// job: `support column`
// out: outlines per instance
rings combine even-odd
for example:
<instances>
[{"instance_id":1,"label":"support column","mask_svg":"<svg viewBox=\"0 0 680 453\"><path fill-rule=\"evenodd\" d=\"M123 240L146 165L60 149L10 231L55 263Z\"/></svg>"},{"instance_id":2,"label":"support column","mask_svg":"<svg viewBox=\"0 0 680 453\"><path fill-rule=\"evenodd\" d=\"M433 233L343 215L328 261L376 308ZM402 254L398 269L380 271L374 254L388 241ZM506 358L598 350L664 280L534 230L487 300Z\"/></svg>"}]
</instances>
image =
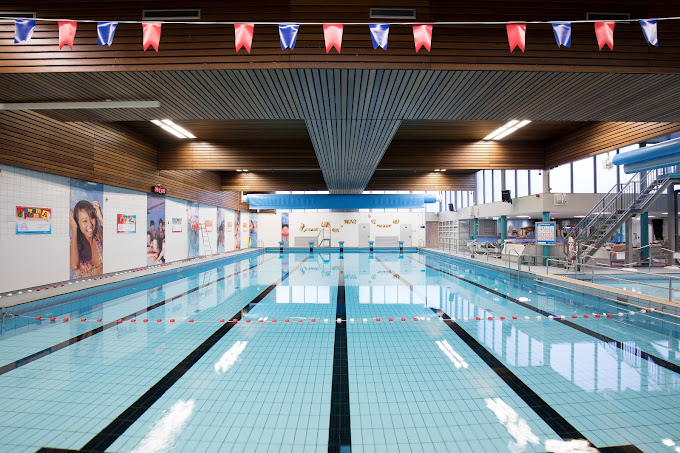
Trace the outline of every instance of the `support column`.
<instances>
[{"instance_id":1,"label":"support column","mask_svg":"<svg viewBox=\"0 0 680 453\"><path fill-rule=\"evenodd\" d=\"M648 212L645 212L640 215L640 232L641 247L641 252L640 259L646 264L650 264L646 261L650 258L650 248L648 247L649 243L649 227Z\"/></svg>"},{"instance_id":2,"label":"support column","mask_svg":"<svg viewBox=\"0 0 680 453\"><path fill-rule=\"evenodd\" d=\"M473 220L473 240L476 240L478 236L478 220L479 219L475 218Z\"/></svg>"},{"instance_id":3,"label":"support column","mask_svg":"<svg viewBox=\"0 0 680 453\"><path fill-rule=\"evenodd\" d=\"M677 251L677 212L676 199L674 191L674 186L671 185L667 190L666 194L667 200L667 209L668 215L667 219L668 227L668 242L667 249L674 251ZM668 260L669 264L673 262L673 252L668 252L669 255Z\"/></svg>"},{"instance_id":4,"label":"support column","mask_svg":"<svg viewBox=\"0 0 680 453\"><path fill-rule=\"evenodd\" d=\"M543 249L543 256L542 265L545 266L547 265L547 260L550 255L550 246L544 244ZM549 222L550 220L550 212L548 211L544 211L542 215L542 221L545 222Z\"/></svg>"},{"instance_id":5,"label":"support column","mask_svg":"<svg viewBox=\"0 0 680 453\"><path fill-rule=\"evenodd\" d=\"M506 215L502 215L500 219L501 239L501 252L502 252L506 238L507 234L507 217Z\"/></svg>"},{"instance_id":6,"label":"support column","mask_svg":"<svg viewBox=\"0 0 680 453\"><path fill-rule=\"evenodd\" d=\"M633 226L632 218L628 218L630 219L626 220L624 225L625 233L624 231L625 245L624 249L625 251L625 264L628 265L632 264L633 260L633 257L631 252L632 248L633 238L633 231L632 224Z\"/></svg>"},{"instance_id":7,"label":"support column","mask_svg":"<svg viewBox=\"0 0 680 453\"><path fill-rule=\"evenodd\" d=\"M550 191L549 171L548 169L544 169L543 171L542 169L543 183L543 192L545 193L549 193Z\"/></svg>"}]
</instances>

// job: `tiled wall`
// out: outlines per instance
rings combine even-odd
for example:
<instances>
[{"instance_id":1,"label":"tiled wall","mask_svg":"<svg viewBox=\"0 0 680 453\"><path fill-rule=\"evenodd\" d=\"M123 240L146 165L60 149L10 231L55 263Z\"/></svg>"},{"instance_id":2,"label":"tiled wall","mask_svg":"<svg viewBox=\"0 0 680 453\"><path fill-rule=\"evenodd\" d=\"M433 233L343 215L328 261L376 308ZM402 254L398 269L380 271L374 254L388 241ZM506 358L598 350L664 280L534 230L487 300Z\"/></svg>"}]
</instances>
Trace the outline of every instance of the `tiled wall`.
<instances>
[{"instance_id":1,"label":"tiled wall","mask_svg":"<svg viewBox=\"0 0 680 453\"><path fill-rule=\"evenodd\" d=\"M103 211L104 221L104 272L114 272L135 267L141 267L146 265L146 259L145 254L141 253L146 247L145 225L147 224L147 194L111 186L104 186L104 207ZM136 233L117 233L117 214L136 215Z\"/></svg>"}]
</instances>

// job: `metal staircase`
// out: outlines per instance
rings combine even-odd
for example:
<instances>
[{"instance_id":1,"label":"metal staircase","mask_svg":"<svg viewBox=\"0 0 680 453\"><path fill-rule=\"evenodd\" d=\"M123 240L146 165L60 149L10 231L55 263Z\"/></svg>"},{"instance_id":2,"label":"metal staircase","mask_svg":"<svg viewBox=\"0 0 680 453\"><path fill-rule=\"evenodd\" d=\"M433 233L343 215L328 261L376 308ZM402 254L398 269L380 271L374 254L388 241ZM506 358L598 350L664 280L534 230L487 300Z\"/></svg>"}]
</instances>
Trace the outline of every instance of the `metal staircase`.
<instances>
[{"instance_id":1,"label":"metal staircase","mask_svg":"<svg viewBox=\"0 0 680 453\"><path fill-rule=\"evenodd\" d=\"M678 166L672 166L636 174L628 183L615 185L586 215L565 238L564 246L567 253L569 238L573 238L581 259L585 259L592 255L632 216L644 212L670 185L680 183L680 179L678 175Z\"/></svg>"}]
</instances>

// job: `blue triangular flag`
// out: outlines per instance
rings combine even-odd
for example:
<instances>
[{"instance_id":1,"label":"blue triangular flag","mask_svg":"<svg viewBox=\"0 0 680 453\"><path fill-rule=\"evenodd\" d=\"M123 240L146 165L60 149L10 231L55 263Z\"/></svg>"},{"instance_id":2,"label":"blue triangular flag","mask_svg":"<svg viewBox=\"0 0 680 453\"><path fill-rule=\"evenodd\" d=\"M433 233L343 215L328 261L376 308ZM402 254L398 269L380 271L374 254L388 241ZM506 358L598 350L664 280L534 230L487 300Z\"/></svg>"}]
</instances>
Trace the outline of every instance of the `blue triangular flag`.
<instances>
[{"instance_id":1,"label":"blue triangular flag","mask_svg":"<svg viewBox=\"0 0 680 453\"><path fill-rule=\"evenodd\" d=\"M561 46L570 47L571 43L571 23L567 22L552 22L554 34L558 47Z\"/></svg>"},{"instance_id":2,"label":"blue triangular flag","mask_svg":"<svg viewBox=\"0 0 680 453\"><path fill-rule=\"evenodd\" d=\"M374 49L377 49L377 47L381 47L383 49L387 49L388 42L389 28L389 24L369 24L370 31Z\"/></svg>"},{"instance_id":3,"label":"blue triangular flag","mask_svg":"<svg viewBox=\"0 0 680 453\"><path fill-rule=\"evenodd\" d=\"M287 48L294 49L294 48L299 27L299 24L279 24L279 30L281 46L282 50L285 50Z\"/></svg>"},{"instance_id":4,"label":"blue triangular flag","mask_svg":"<svg viewBox=\"0 0 680 453\"><path fill-rule=\"evenodd\" d=\"M98 45L102 46L106 44L110 46L113 40L116 28L118 24L117 22L99 22L97 25Z\"/></svg>"},{"instance_id":5,"label":"blue triangular flag","mask_svg":"<svg viewBox=\"0 0 680 453\"><path fill-rule=\"evenodd\" d=\"M657 29L657 20L651 20L653 19L648 20L640 19L639 22L642 28L645 37L648 43L654 46L658 46Z\"/></svg>"},{"instance_id":6,"label":"blue triangular flag","mask_svg":"<svg viewBox=\"0 0 680 453\"><path fill-rule=\"evenodd\" d=\"M32 35L36 25L36 21L32 19L15 19L15 38L14 43L28 43Z\"/></svg>"}]
</instances>

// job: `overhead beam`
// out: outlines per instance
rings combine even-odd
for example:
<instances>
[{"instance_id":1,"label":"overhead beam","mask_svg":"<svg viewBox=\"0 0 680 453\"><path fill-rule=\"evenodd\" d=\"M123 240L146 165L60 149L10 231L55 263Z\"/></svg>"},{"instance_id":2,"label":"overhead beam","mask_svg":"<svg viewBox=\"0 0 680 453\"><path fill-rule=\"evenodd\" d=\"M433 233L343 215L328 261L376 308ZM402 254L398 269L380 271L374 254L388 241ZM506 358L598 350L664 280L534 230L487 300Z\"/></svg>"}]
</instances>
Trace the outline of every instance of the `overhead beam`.
<instances>
[{"instance_id":1,"label":"overhead beam","mask_svg":"<svg viewBox=\"0 0 680 453\"><path fill-rule=\"evenodd\" d=\"M552 142L546 144L545 168L551 168L559 165L620 148L629 145L670 133L680 131L680 122L601 122L599 123L589 124L574 132Z\"/></svg>"},{"instance_id":2,"label":"overhead beam","mask_svg":"<svg viewBox=\"0 0 680 453\"><path fill-rule=\"evenodd\" d=\"M474 173L462 174L457 174L453 172L412 172L406 173L402 171L384 171L378 170L374 174L365 190L414 190L437 191L458 191L475 190L475 178Z\"/></svg>"}]
</instances>

